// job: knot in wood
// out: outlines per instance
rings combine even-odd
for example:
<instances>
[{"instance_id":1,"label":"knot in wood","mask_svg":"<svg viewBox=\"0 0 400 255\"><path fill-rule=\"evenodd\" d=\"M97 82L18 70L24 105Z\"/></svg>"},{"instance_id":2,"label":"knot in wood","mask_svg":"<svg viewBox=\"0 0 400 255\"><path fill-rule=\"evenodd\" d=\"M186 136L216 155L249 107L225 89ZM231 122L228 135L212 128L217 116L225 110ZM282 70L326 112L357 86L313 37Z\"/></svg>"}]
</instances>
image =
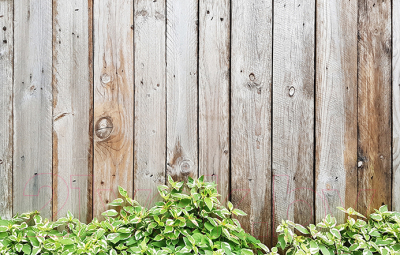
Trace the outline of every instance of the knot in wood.
<instances>
[{"instance_id":1,"label":"knot in wood","mask_svg":"<svg viewBox=\"0 0 400 255\"><path fill-rule=\"evenodd\" d=\"M295 89L292 85L289 89L289 96L292 97L293 97L295 93Z\"/></svg>"},{"instance_id":2,"label":"knot in wood","mask_svg":"<svg viewBox=\"0 0 400 255\"><path fill-rule=\"evenodd\" d=\"M186 160L185 160L181 162L180 166L181 174L185 176L190 174L190 170L191 168L190 163Z\"/></svg>"},{"instance_id":3,"label":"knot in wood","mask_svg":"<svg viewBox=\"0 0 400 255\"><path fill-rule=\"evenodd\" d=\"M110 75L106 74L103 74L101 77L101 82L104 84L106 84L110 82L111 80L111 79Z\"/></svg>"},{"instance_id":4,"label":"knot in wood","mask_svg":"<svg viewBox=\"0 0 400 255\"><path fill-rule=\"evenodd\" d=\"M249 78L252 82L253 81L255 80L255 76L254 73L250 73Z\"/></svg>"},{"instance_id":5,"label":"knot in wood","mask_svg":"<svg viewBox=\"0 0 400 255\"><path fill-rule=\"evenodd\" d=\"M100 118L96 123L95 128L95 133L97 137L101 139L105 139L109 137L113 129L113 125L111 117L102 117L104 118Z\"/></svg>"}]
</instances>

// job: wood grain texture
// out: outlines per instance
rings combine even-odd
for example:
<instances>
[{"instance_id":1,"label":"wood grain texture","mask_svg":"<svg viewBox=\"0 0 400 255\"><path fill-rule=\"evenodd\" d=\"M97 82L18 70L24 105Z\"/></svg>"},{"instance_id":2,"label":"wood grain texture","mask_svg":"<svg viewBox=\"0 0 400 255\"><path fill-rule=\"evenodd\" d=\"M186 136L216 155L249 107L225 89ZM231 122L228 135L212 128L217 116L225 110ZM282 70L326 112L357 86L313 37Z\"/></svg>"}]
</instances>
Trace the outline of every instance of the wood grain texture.
<instances>
[{"instance_id":1,"label":"wood grain texture","mask_svg":"<svg viewBox=\"0 0 400 255\"><path fill-rule=\"evenodd\" d=\"M43 217L51 218L52 212L52 90L52 0L15 0L14 5L14 69L14 96L13 103L14 125L13 184L13 213L20 213L39 209Z\"/></svg>"},{"instance_id":2,"label":"wood grain texture","mask_svg":"<svg viewBox=\"0 0 400 255\"><path fill-rule=\"evenodd\" d=\"M167 32L166 36L167 58L167 173L172 176L175 180L183 180L188 176L197 177L198 173L198 131L197 127L198 113L198 84L197 80L198 54L198 0L167 0Z\"/></svg>"},{"instance_id":3,"label":"wood grain texture","mask_svg":"<svg viewBox=\"0 0 400 255\"><path fill-rule=\"evenodd\" d=\"M13 87L13 0L0 1L0 117L0 188L0 217L3 218L12 218L12 164L13 142L13 118L12 109Z\"/></svg>"},{"instance_id":4,"label":"wood grain texture","mask_svg":"<svg viewBox=\"0 0 400 255\"><path fill-rule=\"evenodd\" d=\"M357 196L357 75L357 1L343 0L339 1L319 0L317 7L317 29L316 40L317 44L316 59L316 127L315 176L316 194L315 198L316 222L320 222L328 214L334 215L340 224L345 221L345 214L336 209L337 206L354 207Z\"/></svg>"},{"instance_id":5,"label":"wood grain texture","mask_svg":"<svg viewBox=\"0 0 400 255\"><path fill-rule=\"evenodd\" d=\"M152 206L158 200L158 196L157 186L165 183L166 143L166 79L165 46L165 1L161 0L157 1L136 0L134 8L135 12L134 32L135 48L135 148L134 165L135 167L134 178L135 199L144 205Z\"/></svg>"},{"instance_id":6,"label":"wood grain texture","mask_svg":"<svg viewBox=\"0 0 400 255\"><path fill-rule=\"evenodd\" d=\"M393 0L392 3L392 33L392 45L393 49L392 60L392 103L393 125L392 150L393 164L392 185L393 183L392 194L392 210L400 211L400 194L399 190L400 184L400 0Z\"/></svg>"},{"instance_id":7,"label":"wood grain texture","mask_svg":"<svg viewBox=\"0 0 400 255\"><path fill-rule=\"evenodd\" d=\"M242 226L248 231L268 246L271 242L271 115L271 85L272 63L272 0L233 0L232 4L231 51L231 64L232 68L231 81L231 160L232 167L231 172L232 193L231 197L233 204L250 215L241 219Z\"/></svg>"},{"instance_id":8,"label":"wood grain texture","mask_svg":"<svg viewBox=\"0 0 400 255\"><path fill-rule=\"evenodd\" d=\"M102 211L106 209L106 204L118 196L118 185L126 189L131 197L133 190L133 134L134 112L133 47L133 0L116 1L112 0L100 0L94 2L94 22L94 129L94 207L93 211L94 217L99 216Z\"/></svg>"},{"instance_id":9,"label":"wood grain texture","mask_svg":"<svg viewBox=\"0 0 400 255\"><path fill-rule=\"evenodd\" d=\"M359 33L358 50L359 54L358 65L358 157L359 164L358 177L358 211L364 214L369 214L373 212L375 208L379 208L382 204L386 204L390 209L391 205L391 137L391 5L390 1L374 1L370 0L362 1L358 2L359 8Z\"/></svg>"},{"instance_id":10,"label":"wood grain texture","mask_svg":"<svg viewBox=\"0 0 400 255\"><path fill-rule=\"evenodd\" d=\"M229 107L230 89L230 0L215 1L208 0L200 0L199 7L199 124L199 175L205 175L205 180L209 181L213 181L218 184L217 189L221 195L221 200L225 200L229 195L229 182L230 178L229 163L229 135L230 109Z\"/></svg>"},{"instance_id":11,"label":"wood grain texture","mask_svg":"<svg viewBox=\"0 0 400 255\"><path fill-rule=\"evenodd\" d=\"M82 221L89 222L92 216L91 172L92 158L92 101L92 84L90 77L89 51L91 51L89 39L89 9L91 2L77 0L71 1L53 0L53 187L54 191L53 204L53 218L65 217L68 210Z\"/></svg>"},{"instance_id":12,"label":"wood grain texture","mask_svg":"<svg viewBox=\"0 0 400 255\"><path fill-rule=\"evenodd\" d=\"M273 52L273 122L272 141L273 199L273 212L274 230L283 219L289 219L301 224L306 225L314 222L314 181L313 176L314 150L314 79L315 1L308 0L297 2L287 0L274 2L274 29Z\"/></svg>"}]
</instances>

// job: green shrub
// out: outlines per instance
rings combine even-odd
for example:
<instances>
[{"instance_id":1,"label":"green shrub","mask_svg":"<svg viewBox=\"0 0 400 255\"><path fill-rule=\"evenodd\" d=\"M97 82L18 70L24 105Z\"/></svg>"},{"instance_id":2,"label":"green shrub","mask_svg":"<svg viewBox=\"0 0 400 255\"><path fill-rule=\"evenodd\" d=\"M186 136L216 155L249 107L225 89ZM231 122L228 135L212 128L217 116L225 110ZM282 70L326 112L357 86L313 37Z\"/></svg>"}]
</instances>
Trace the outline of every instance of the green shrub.
<instances>
[{"instance_id":1,"label":"green shrub","mask_svg":"<svg viewBox=\"0 0 400 255\"><path fill-rule=\"evenodd\" d=\"M277 232L281 233L278 238L277 248L286 249L286 254L321 254L325 255L338 254L347 254L364 255L381 254L385 255L394 254L400 254L400 213L388 211L387 206L381 206L375 213L371 214L368 220L362 215L351 208L346 210L343 208L337 207L348 215L347 222L343 224L337 225L334 217L327 215L324 220L316 225L311 224L306 228L300 225L287 220L277 227ZM306 236L296 235L295 229ZM355 216L363 218L355 220Z\"/></svg>"},{"instance_id":2,"label":"green shrub","mask_svg":"<svg viewBox=\"0 0 400 255\"><path fill-rule=\"evenodd\" d=\"M204 182L202 176L197 180L188 177L188 183L176 182L170 176L168 180L170 187L162 185L158 187L159 193L164 200L149 210L141 206L135 200L131 199L123 188L118 187L121 197L108 204L116 209L104 211L105 220L100 222L96 218L89 224L82 223L70 213L54 222L42 218L38 212L26 213L16 216L10 220L0 220L0 254L7 254L147 254L151 255L176 254L264 254L269 253L268 248L241 228L239 221L231 216L236 215L241 216L246 215L243 211L233 208L232 203L228 202L228 209L221 205L216 188L216 184ZM277 254L276 247L273 254Z\"/></svg>"}]
</instances>

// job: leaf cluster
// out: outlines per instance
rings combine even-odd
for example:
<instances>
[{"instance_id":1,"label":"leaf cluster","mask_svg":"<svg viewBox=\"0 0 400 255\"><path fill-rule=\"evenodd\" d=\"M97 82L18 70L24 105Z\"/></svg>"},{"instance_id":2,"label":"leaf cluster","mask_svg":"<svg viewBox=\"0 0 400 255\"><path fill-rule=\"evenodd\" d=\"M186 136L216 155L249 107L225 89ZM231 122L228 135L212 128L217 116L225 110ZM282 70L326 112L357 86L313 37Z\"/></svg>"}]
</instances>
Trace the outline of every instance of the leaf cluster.
<instances>
[{"instance_id":1,"label":"leaf cluster","mask_svg":"<svg viewBox=\"0 0 400 255\"><path fill-rule=\"evenodd\" d=\"M239 221L233 216L245 216L244 212L234 207L231 202L227 202L227 208L221 204L215 183L204 182L204 176L197 179L188 178L187 183L175 182L169 175L168 180L169 185L160 185L158 190L162 200L150 209L143 207L136 201L129 197L127 191L118 186L120 197L108 204L112 208L102 213L106 220L100 221L95 218L90 224L83 224L70 213L54 222L42 218L37 211L18 215L10 220L0 220L0 254L111 254L144 254L153 255L176 254L204 254L208 255L237 254L245 255L256 254L270 254L269 249L258 240L243 230ZM274 247L273 254L278 254Z\"/></svg>"},{"instance_id":2,"label":"leaf cluster","mask_svg":"<svg viewBox=\"0 0 400 255\"><path fill-rule=\"evenodd\" d=\"M321 222L316 225L310 224L307 228L287 220L282 222L277 228L279 234L277 247L286 250L286 254L321 254L325 255L342 254L368 255L377 254L387 255L392 254L400 254L400 212L389 211L385 204L369 216L369 219L357 212L352 208L345 209L340 207L337 208L348 215L347 221L343 224L337 224L336 219L328 214ZM295 230L296 230L304 235L297 235Z\"/></svg>"}]
</instances>

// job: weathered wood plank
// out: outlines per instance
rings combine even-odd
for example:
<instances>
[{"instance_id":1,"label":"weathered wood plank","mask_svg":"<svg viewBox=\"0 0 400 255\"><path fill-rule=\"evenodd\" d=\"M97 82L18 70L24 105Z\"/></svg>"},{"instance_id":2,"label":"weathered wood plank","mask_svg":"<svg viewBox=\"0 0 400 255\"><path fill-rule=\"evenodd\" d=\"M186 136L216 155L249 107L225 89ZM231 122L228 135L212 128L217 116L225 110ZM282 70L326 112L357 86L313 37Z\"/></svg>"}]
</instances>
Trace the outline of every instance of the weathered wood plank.
<instances>
[{"instance_id":1,"label":"weathered wood plank","mask_svg":"<svg viewBox=\"0 0 400 255\"><path fill-rule=\"evenodd\" d=\"M167 173L171 175L175 180L183 180L188 176L197 177L198 173L198 136L197 132L198 108L198 81L197 83L198 51L198 0L173 0L167 2L167 32L166 36L167 56Z\"/></svg>"},{"instance_id":2,"label":"weathered wood plank","mask_svg":"<svg viewBox=\"0 0 400 255\"><path fill-rule=\"evenodd\" d=\"M391 2L393 3L392 12L392 30L393 34L392 43L393 50L392 61L392 103L393 125L392 149L393 157L393 178L392 182L393 186L392 191L392 210L400 211L400 193L398 187L400 187L400 0L395 0Z\"/></svg>"},{"instance_id":3,"label":"weathered wood plank","mask_svg":"<svg viewBox=\"0 0 400 255\"><path fill-rule=\"evenodd\" d=\"M13 142L13 121L12 108L13 86L13 0L0 1L0 117L0 187L2 187L0 190L0 217L5 218L12 218L12 164Z\"/></svg>"},{"instance_id":4,"label":"weathered wood plank","mask_svg":"<svg viewBox=\"0 0 400 255\"><path fill-rule=\"evenodd\" d=\"M52 0L14 0L14 7L14 89L14 98L13 103L14 125L13 184L13 214L34 210L40 210L43 217L52 217L52 86Z\"/></svg>"},{"instance_id":5,"label":"weathered wood plank","mask_svg":"<svg viewBox=\"0 0 400 255\"><path fill-rule=\"evenodd\" d=\"M359 164L358 179L358 211L364 214L368 214L372 212L383 204L385 204L391 207L391 140L391 1L384 1L360 0L358 9L359 17L359 37L358 50L359 54L358 65L358 157Z\"/></svg>"},{"instance_id":6,"label":"weathered wood plank","mask_svg":"<svg viewBox=\"0 0 400 255\"><path fill-rule=\"evenodd\" d=\"M337 206L354 207L357 196L357 75L357 1L343 0L339 1L319 0L317 4L317 27L316 42L317 46L316 59L316 121L315 184L317 193L315 197L316 221L320 221L328 214L334 215L339 222L344 222L346 215L336 209Z\"/></svg>"},{"instance_id":7,"label":"weathered wood plank","mask_svg":"<svg viewBox=\"0 0 400 255\"><path fill-rule=\"evenodd\" d=\"M89 24L91 1L83 1L77 0L71 1L53 0L53 131L53 187L54 191L53 204L53 214L54 218L65 217L68 210L82 221L89 222L92 216L91 170L92 162L92 103L92 83L90 79L89 56L91 50L89 38L90 28Z\"/></svg>"},{"instance_id":8,"label":"weathered wood plank","mask_svg":"<svg viewBox=\"0 0 400 255\"><path fill-rule=\"evenodd\" d=\"M157 199L157 185L165 184L166 142L166 74L165 51L165 0L154 1L140 0L136 0L134 8L135 12L134 30L135 50L135 134L134 179L135 199L144 205L152 205Z\"/></svg>"},{"instance_id":9,"label":"weathered wood plank","mask_svg":"<svg viewBox=\"0 0 400 255\"><path fill-rule=\"evenodd\" d=\"M250 215L241 220L243 227L267 245L271 243L271 132L271 102L272 46L272 0L233 0L231 4L232 15L231 40L231 64L232 68L231 79L231 136L232 192L231 197L233 204Z\"/></svg>"},{"instance_id":10,"label":"weathered wood plank","mask_svg":"<svg viewBox=\"0 0 400 255\"><path fill-rule=\"evenodd\" d=\"M218 184L217 188L223 201L229 196L229 182L230 178L229 163L229 125L230 119L229 115L230 63L230 0L215 1L209 0L200 0L199 7L199 98L199 175L205 175L206 181L213 181Z\"/></svg>"},{"instance_id":11,"label":"weathered wood plank","mask_svg":"<svg viewBox=\"0 0 400 255\"><path fill-rule=\"evenodd\" d=\"M314 222L314 182L313 178L314 148L314 79L315 1L311 0L296 2L288 0L275 1L274 8L273 71L273 128L272 147L273 193L273 220L275 229L282 219L289 219L304 225Z\"/></svg>"},{"instance_id":12,"label":"weathered wood plank","mask_svg":"<svg viewBox=\"0 0 400 255\"><path fill-rule=\"evenodd\" d=\"M93 214L96 218L106 208L106 204L117 197L117 186L119 185L125 188L132 197L133 189L133 137L134 109L133 50L133 0L116 1L112 0L100 0L94 2L93 12L94 20L94 125L94 202Z\"/></svg>"}]
</instances>

